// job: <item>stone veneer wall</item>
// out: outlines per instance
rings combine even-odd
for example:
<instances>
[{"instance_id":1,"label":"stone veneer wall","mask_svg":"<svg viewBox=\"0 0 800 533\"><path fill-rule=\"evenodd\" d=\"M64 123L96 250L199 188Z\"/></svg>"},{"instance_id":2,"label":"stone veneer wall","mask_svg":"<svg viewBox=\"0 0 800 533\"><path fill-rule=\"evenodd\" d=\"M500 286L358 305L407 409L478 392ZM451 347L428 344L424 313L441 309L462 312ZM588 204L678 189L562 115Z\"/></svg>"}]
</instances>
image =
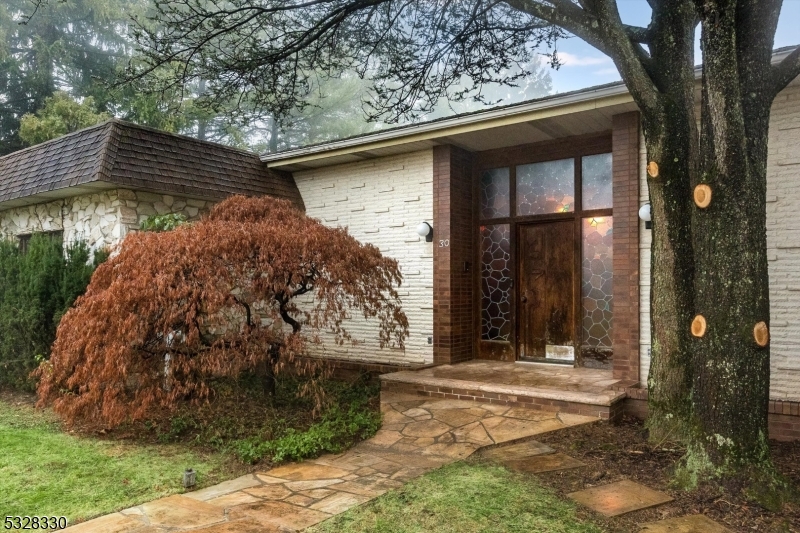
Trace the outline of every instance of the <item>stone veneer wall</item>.
<instances>
[{"instance_id":1,"label":"stone veneer wall","mask_svg":"<svg viewBox=\"0 0 800 533\"><path fill-rule=\"evenodd\" d=\"M6 238L43 231L64 231L64 242L69 243L85 240L93 250L116 244L130 231L138 229L141 221L153 214L182 213L190 220L198 219L214 202L168 195L122 189L117 189L0 211L0 235Z\"/></svg>"},{"instance_id":2,"label":"stone veneer wall","mask_svg":"<svg viewBox=\"0 0 800 533\"><path fill-rule=\"evenodd\" d=\"M769 151L767 171L767 238L770 285L771 315L771 378L770 397L775 400L800 400L800 294L800 171L800 78L777 96L772 106L769 137ZM641 271L640 284L641 303L640 312L640 342L641 346L640 381L645 384L649 370L650 328L650 254L651 232L641 225L640 232ZM649 200L645 176L646 154L642 140L640 156L640 200L643 205Z\"/></svg>"},{"instance_id":3,"label":"stone veneer wall","mask_svg":"<svg viewBox=\"0 0 800 533\"><path fill-rule=\"evenodd\" d=\"M382 253L399 261L404 280L400 290L404 311L408 317L410 334L404 351L393 349L379 350L375 325L354 318L349 327L359 344L338 346L329 340L317 350L312 351L312 355L372 363L411 365L430 363L433 359L433 345L428 343L433 334L433 245L417 235L416 228L423 220L433 224L433 151L427 150L418 152L311 170L294 172L294 177L309 215L332 227L346 226L350 233L362 242L374 244Z\"/></svg>"}]
</instances>

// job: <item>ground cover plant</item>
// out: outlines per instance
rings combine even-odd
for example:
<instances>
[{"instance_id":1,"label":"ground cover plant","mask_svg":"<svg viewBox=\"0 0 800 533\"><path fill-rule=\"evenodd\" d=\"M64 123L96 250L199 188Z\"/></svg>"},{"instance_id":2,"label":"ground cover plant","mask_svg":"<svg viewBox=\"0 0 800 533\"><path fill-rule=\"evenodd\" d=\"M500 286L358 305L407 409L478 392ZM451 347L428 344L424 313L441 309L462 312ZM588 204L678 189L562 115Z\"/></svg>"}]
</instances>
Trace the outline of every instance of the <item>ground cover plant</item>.
<instances>
[{"instance_id":1,"label":"ground cover plant","mask_svg":"<svg viewBox=\"0 0 800 533\"><path fill-rule=\"evenodd\" d=\"M603 530L589 520L577 518L575 506L561 498L532 478L512 472L502 467L477 460L471 460L444 466L374 500L321 523L308 531L315 533L421 533L436 531L442 533L491 533L500 532L599 533Z\"/></svg>"},{"instance_id":2,"label":"ground cover plant","mask_svg":"<svg viewBox=\"0 0 800 533\"><path fill-rule=\"evenodd\" d=\"M185 404L176 410L166 409L145 420L125 425L106 433L110 437L157 443L179 443L199 449L226 453L246 464L258 464L259 470L269 468L271 464L289 461L298 461L328 452L336 453L372 436L380 428L379 384L364 378L353 380L327 380L321 385L325 392L325 403L320 412L315 414L313 398L297 396L296 392L303 386L302 380L293 376L281 376L277 381L276 394L271 398L264 398L259 376L247 373L237 379L221 379L211 383L215 394L207 401L197 405Z\"/></svg>"},{"instance_id":3,"label":"ground cover plant","mask_svg":"<svg viewBox=\"0 0 800 533\"><path fill-rule=\"evenodd\" d=\"M155 445L136 442L113 440L64 432L52 411L38 411L33 408L33 396L0 392L0 507L5 515L42 515L67 516L70 523L115 511L171 494L183 492L182 471L190 466L197 471L199 487L211 485L244 473L246 467L226 454L214 453L172 444Z\"/></svg>"},{"instance_id":4,"label":"ground cover plant","mask_svg":"<svg viewBox=\"0 0 800 533\"><path fill-rule=\"evenodd\" d=\"M330 229L299 211L290 202L271 198L232 197L216 205L208 216L196 223L180 225L171 231L128 234L114 256L97 269L86 292L62 318L50 358L37 371L40 406L51 404L68 424L92 425L106 429L148 418L152 413L190 403L198 404L213 394L212 381L221 377L236 378L247 372L262 372L264 393L274 395L277 376L287 369L304 377L298 394L313 393L315 411L322 409L324 390L318 386L325 373L320 360L304 357L308 346L329 333L331 342L353 342L348 326L353 314L374 324L380 346L402 349L409 329L396 290L402 280L397 262L382 256L375 246L361 244L344 229Z\"/></svg>"},{"instance_id":5,"label":"ground cover plant","mask_svg":"<svg viewBox=\"0 0 800 533\"><path fill-rule=\"evenodd\" d=\"M95 265L90 262L90 252L85 243L79 242L63 248L61 239L42 234L33 234L28 242L24 254L17 240L0 240L0 386L31 390L35 387L30 375L42 359L48 356L60 318L79 295L85 291ZM96 256L98 263L105 255L99 252Z\"/></svg>"}]
</instances>

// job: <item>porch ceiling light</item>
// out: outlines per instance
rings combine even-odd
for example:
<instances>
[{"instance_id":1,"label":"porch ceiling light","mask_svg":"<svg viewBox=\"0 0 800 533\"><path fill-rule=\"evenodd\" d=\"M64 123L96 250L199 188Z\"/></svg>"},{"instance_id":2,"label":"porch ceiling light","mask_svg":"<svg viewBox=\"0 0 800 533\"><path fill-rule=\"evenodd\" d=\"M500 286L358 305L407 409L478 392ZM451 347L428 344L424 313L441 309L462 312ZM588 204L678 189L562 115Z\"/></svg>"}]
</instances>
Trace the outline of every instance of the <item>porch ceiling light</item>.
<instances>
[{"instance_id":1,"label":"porch ceiling light","mask_svg":"<svg viewBox=\"0 0 800 533\"><path fill-rule=\"evenodd\" d=\"M645 228L650 230L652 226L651 209L651 205L648 203L642 206L639 210L638 214L640 219L645 222Z\"/></svg>"},{"instance_id":2,"label":"porch ceiling light","mask_svg":"<svg viewBox=\"0 0 800 533\"><path fill-rule=\"evenodd\" d=\"M418 225L416 231L419 236L425 237L426 242L432 242L433 238L433 229L431 225L427 222L423 222Z\"/></svg>"}]
</instances>

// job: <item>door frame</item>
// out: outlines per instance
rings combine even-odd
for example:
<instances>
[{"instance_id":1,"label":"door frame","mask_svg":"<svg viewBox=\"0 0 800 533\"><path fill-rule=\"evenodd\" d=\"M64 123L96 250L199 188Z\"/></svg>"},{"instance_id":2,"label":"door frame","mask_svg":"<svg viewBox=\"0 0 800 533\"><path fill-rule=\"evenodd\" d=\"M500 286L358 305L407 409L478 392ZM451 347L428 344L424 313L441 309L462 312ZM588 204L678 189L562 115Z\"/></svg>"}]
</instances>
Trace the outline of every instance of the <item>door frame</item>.
<instances>
[{"instance_id":1,"label":"door frame","mask_svg":"<svg viewBox=\"0 0 800 533\"><path fill-rule=\"evenodd\" d=\"M491 343L495 341L483 341L481 337L482 296L481 291L481 246L480 231L476 231L481 225L509 224L511 236L510 265L514 294L511 300L512 340L510 347L514 360L521 360L517 349L519 332L519 307L518 226L567 220L574 220L575 269L574 274L574 289L576 352L574 366L582 366L583 362L580 347L582 335L582 299L581 290L582 268L582 222L583 218L613 216L613 209L582 210L582 170L580 162L582 157L613 152L612 147L611 131L601 133L576 136L477 152L472 170L473 218L476 230L473 231L474 285L476 289L473 294L473 327L477 358L506 360L506 353L483 353L483 343ZM573 157L575 161L575 175L574 188L576 208L574 212L519 216L514 215L516 203L516 166ZM508 217L484 220L480 218L480 176L484 170L502 167L509 167L509 200L512 211Z\"/></svg>"}]
</instances>

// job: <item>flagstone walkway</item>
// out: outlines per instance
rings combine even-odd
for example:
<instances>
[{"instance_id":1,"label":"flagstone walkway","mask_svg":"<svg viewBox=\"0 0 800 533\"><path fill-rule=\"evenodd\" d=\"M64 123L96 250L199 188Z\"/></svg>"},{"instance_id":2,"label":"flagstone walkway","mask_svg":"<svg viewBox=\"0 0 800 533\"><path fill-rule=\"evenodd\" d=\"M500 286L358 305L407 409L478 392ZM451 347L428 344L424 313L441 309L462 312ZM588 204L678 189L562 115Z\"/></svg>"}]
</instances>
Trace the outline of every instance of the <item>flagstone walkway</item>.
<instances>
[{"instance_id":1,"label":"flagstone walkway","mask_svg":"<svg viewBox=\"0 0 800 533\"><path fill-rule=\"evenodd\" d=\"M71 533L159 533L187 531L214 533L290 532L303 529L372 499L406 482L442 465L466 458L479 449L516 441L561 428L598 421L592 417L457 400L425 400L418 396L383 392L381 398L383 426L374 437L339 455L326 455L314 460L287 465L245 476L194 492L171 496L73 526L63 531Z\"/></svg>"}]
</instances>

